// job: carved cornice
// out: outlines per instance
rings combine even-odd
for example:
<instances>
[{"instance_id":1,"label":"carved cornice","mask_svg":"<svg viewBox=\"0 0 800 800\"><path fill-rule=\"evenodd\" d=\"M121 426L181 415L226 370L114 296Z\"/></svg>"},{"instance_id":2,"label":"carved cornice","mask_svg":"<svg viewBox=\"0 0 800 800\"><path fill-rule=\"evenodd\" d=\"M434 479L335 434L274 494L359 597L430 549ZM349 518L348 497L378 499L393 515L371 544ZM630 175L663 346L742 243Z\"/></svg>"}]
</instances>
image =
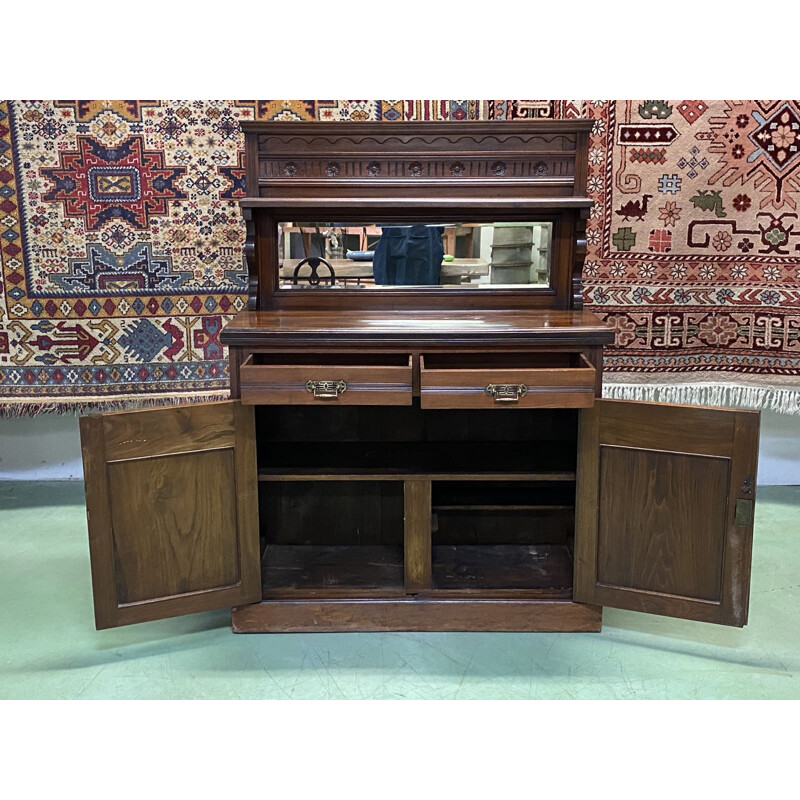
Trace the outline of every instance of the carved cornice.
<instances>
[{"instance_id":1,"label":"carved cornice","mask_svg":"<svg viewBox=\"0 0 800 800\"><path fill-rule=\"evenodd\" d=\"M574 149L575 136L567 134L550 135L540 134L525 135L511 134L493 134L480 137L443 135L432 136L418 135L407 136L383 135L359 136L355 135L307 136L266 135L262 134L259 138L260 149L271 152L280 150L296 152L299 146L328 152L344 145L348 145L347 150L365 150L370 152L376 148L385 149L391 144L393 150L406 149L413 145L434 145L449 144L454 151L462 148L483 151L490 151L500 145L514 144L523 145L541 145L527 149L542 150L546 144L551 149L567 150Z\"/></svg>"},{"instance_id":2,"label":"carved cornice","mask_svg":"<svg viewBox=\"0 0 800 800\"><path fill-rule=\"evenodd\" d=\"M592 130L594 121L585 119L569 119L565 120L517 120L513 121L431 122L418 121L410 122L306 122L244 121L240 123L244 132L265 135L338 136L346 135L408 137L423 135L474 136L498 133L520 135L587 132Z\"/></svg>"},{"instance_id":3,"label":"carved cornice","mask_svg":"<svg viewBox=\"0 0 800 800\"><path fill-rule=\"evenodd\" d=\"M255 137L260 157L284 155L289 157L302 154L326 154L331 157L346 154L354 156L440 153L455 157L469 153L488 156L499 152L528 153L550 152L571 153L575 151L581 134L591 128L591 120L563 120L559 121L533 121L499 124L495 122L465 123L264 123L242 122L242 128L248 136Z\"/></svg>"}]
</instances>

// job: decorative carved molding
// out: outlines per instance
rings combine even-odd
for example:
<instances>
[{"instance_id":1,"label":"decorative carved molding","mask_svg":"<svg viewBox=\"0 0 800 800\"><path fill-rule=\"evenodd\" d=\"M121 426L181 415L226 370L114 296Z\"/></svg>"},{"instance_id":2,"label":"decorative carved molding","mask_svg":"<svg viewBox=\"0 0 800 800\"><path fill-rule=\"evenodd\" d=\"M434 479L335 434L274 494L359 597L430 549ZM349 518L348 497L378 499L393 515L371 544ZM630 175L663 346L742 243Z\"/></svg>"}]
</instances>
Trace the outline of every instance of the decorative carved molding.
<instances>
[{"instance_id":1,"label":"decorative carved molding","mask_svg":"<svg viewBox=\"0 0 800 800\"><path fill-rule=\"evenodd\" d=\"M583 284L582 277L583 269L586 253L586 234L587 220L590 210L586 209L576 216L575 225L575 243L573 251L572 278L572 307L577 310L583 309Z\"/></svg>"},{"instance_id":2,"label":"decorative carved molding","mask_svg":"<svg viewBox=\"0 0 800 800\"><path fill-rule=\"evenodd\" d=\"M407 161L401 157L380 160L361 158L344 158L334 161L320 157L297 158L291 161L262 155L259 160L258 175L261 180L312 178L325 179L371 178L392 179L417 178L482 178L498 180L533 178L573 178L575 160L573 154L549 155L535 162L522 156L500 160L488 156L484 157L464 156L455 161L432 153L431 157Z\"/></svg>"},{"instance_id":3,"label":"decorative carved molding","mask_svg":"<svg viewBox=\"0 0 800 800\"><path fill-rule=\"evenodd\" d=\"M253 282L254 256L260 260L259 304L265 307L357 307L365 296L342 288L341 293L278 292L275 220L313 217L316 209L343 215L339 219L354 221L388 208L392 220L440 219L460 208L466 221L478 220L489 209L501 219L524 220L530 212L559 219L551 248L558 254L557 277L549 291L505 289L490 293L470 288L458 293L458 307L475 307L475 302L530 307L580 308L583 304L581 275L586 248L586 219L577 219L579 211L592 203L585 195L588 138L593 120L535 120L510 123L486 122L311 123L243 122L248 156L248 195L240 204L254 213L257 231L248 223L247 261ZM413 290L369 293L368 302L384 308L412 304L424 296L424 304L444 308L451 306L455 293ZM251 306L255 296L251 285Z\"/></svg>"},{"instance_id":4,"label":"decorative carved molding","mask_svg":"<svg viewBox=\"0 0 800 800\"><path fill-rule=\"evenodd\" d=\"M258 299L258 268L255 245L256 237L255 224L253 218L253 213L251 209L243 208L242 214L245 221L246 231L246 237L244 247L244 251L248 272L248 295L246 308L249 310L256 310Z\"/></svg>"},{"instance_id":5,"label":"decorative carved molding","mask_svg":"<svg viewBox=\"0 0 800 800\"><path fill-rule=\"evenodd\" d=\"M359 136L355 135L325 136L286 136L261 134L259 138L259 150L263 152L289 149L298 150L297 144L306 148L317 144L320 151L330 150L339 145L350 145L353 150L369 144L382 149L389 145L401 145L403 149L421 145L449 144L456 148L484 150L490 152L501 146L514 143L523 146L525 150L537 150L552 149L567 150L574 149L576 142L574 135L562 134L549 135L535 134L526 136L518 134L508 135L497 134L479 137L470 135L452 136L440 135L426 136L419 134L411 136L383 135ZM394 150L402 149L395 146ZM292 123L280 123L288 125Z\"/></svg>"}]
</instances>

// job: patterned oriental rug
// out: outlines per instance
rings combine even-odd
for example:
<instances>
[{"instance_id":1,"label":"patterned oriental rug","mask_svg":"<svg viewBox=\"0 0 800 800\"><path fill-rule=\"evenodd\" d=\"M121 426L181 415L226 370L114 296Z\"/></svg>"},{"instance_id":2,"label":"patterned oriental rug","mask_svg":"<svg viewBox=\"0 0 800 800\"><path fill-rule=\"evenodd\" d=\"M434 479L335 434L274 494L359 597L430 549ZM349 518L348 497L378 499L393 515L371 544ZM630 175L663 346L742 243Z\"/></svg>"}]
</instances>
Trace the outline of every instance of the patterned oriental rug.
<instances>
[{"instance_id":1,"label":"patterned oriental rug","mask_svg":"<svg viewBox=\"0 0 800 800\"><path fill-rule=\"evenodd\" d=\"M589 117L595 120L590 152L589 191L597 202L587 229L586 303L617 330L616 345L605 356L608 396L767 408L800 414L800 211L800 107L793 101L523 101L519 100L77 101L0 101L0 413L7 415L126 407L226 397L229 367L218 333L245 301L244 230L236 200L243 195L243 140L238 123L244 119L346 121L461 120Z\"/></svg>"},{"instance_id":2,"label":"patterned oriental rug","mask_svg":"<svg viewBox=\"0 0 800 800\"><path fill-rule=\"evenodd\" d=\"M647 101L586 102L583 114L596 120L591 142L589 190L596 201L588 231L585 270L586 303L616 330L615 347L606 349L605 368L606 396L770 409L800 414L800 229L798 205L800 198L800 107L793 101Z\"/></svg>"}]
</instances>

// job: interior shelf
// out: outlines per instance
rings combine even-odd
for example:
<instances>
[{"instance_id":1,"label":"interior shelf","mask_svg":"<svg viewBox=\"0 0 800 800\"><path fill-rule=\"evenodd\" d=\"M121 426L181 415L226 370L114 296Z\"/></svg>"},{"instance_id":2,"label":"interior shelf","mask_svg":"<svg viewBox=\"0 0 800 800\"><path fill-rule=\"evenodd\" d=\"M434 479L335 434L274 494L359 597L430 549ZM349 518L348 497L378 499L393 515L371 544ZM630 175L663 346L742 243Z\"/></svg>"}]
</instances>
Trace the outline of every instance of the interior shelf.
<instances>
[{"instance_id":1,"label":"interior shelf","mask_svg":"<svg viewBox=\"0 0 800 800\"><path fill-rule=\"evenodd\" d=\"M558 441L518 442L405 442L383 441L379 442L305 442L299 443L271 442L265 453L266 463L259 468L259 480L307 480L312 476L317 480L379 480L384 479L395 480L422 475L443 479L472 480L512 480L575 481L575 449Z\"/></svg>"},{"instance_id":2,"label":"interior shelf","mask_svg":"<svg viewBox=\"0 0 800 800\"><path fill-rule=\"evenodd\" d=\"M392 590L403 591L404 568L403 546L376 545L266 545L262 560L262 584L265 596L278 590L316 590L321 591L342 589L353 590Z\"/></svg>"},{"instance_id":3,"label":"interior shelf","mask_svg":"<svg viewBox=\"0 0 800 800\"><path fill-rule=\"evenodd\" d=\"M568 504L561 505L553 504L519 504L515 505L495 504L434 504L432 508L434 512L465 511L493 511L512 512L517 511L521 512L528 511L565 510L574 508Z\"/></svg>"},{"instance_id":4,"label":"interior shelf","mask_svg":"<svg viewBox=\"0 0 800 800\"><path fill-rule=\"evenodd\" d=\"M572 597L573 573L573 562L568 545L539 544L535 545L520 544L510 545L434 545L432 549L432 586L434 590L518 590L537 591L554 599L566 599Z\"/></svg>"},{"instance_id":5,"label":"interior shelf","mask_svg":"<svg viewBox=\"0 0 800 800\"><path fill-rule=\"evenodd\" d=\"M352 594L375 591L403 594L404 563L402 547L368 545L333 546L303 545L269 545L265 550L262 563L262 583L265 597L288 593L335 594L337 590ZM457 591L513 590L537 593L555 599L571 598L573 565L569 548L565 545L435 545L432 549L432 591Z\"/></svg>"}]
</instances>

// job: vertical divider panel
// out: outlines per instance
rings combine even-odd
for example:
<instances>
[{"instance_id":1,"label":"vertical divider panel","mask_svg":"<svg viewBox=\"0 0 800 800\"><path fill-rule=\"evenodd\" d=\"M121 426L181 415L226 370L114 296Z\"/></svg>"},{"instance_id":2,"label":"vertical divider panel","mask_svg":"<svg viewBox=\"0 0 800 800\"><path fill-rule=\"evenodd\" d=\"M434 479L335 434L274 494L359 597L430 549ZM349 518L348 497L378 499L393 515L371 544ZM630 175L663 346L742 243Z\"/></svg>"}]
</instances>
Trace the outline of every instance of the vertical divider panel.
<instances>
[{"instance_id":1,"label":"vertical divider panel","mask_svg":"<svg viewBox=\"0 0 800 800\"><path fill-rule=\"evenodd\" d=\"M431 565L432 553L431 530L431 481L427 479L404 480L404 581L406 594L415 594L429 590L431 586Z\"/></svg>"}]
</instances>

